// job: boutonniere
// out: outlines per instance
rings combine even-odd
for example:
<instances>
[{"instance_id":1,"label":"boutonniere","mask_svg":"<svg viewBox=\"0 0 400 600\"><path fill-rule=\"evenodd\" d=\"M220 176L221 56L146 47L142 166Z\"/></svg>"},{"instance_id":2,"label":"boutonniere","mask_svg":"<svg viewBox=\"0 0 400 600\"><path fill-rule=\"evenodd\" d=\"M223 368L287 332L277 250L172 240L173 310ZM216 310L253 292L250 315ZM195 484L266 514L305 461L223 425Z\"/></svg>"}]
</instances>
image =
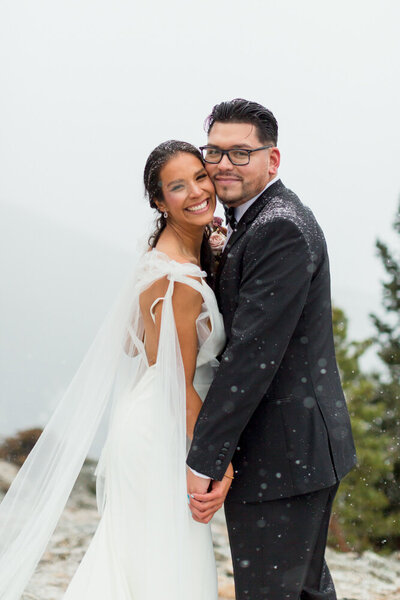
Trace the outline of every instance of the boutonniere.
<instances>
[{"instance_id":1,"label":"boutonniere","mask_svg":"<svg viewBox=\"0 0 400 600\"><path fill-rule=\"evenodd\" d=\"M209 242L213 255L217 261L222 253L227 237L227 229L222 225L223 221L220 217L215 217L210 225L211 229L211 234L209 238Z\"/></svg>"}]
</instances>

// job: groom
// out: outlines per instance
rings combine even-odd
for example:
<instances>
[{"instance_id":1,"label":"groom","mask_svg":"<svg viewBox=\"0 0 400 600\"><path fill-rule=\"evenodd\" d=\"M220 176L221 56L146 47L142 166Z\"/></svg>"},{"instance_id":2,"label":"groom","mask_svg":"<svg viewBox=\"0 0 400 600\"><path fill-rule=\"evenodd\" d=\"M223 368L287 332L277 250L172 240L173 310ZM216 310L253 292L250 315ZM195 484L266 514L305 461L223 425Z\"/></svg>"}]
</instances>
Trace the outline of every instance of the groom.
<instances>
[{"instance_id":1,"label":"groom","mask_svg":"<svg viewBox=\"0 0 400 600\"><path fill-rule=\"evenodd\" d=\"M216 105L207 121L208 143L202 150L208 172L227 211L230 236L220 260L216 280L216 292L226 331L227 343L220 365L198 418L188 459L188 488L193 519L207 523L225 499L225 511L233 560L237 600L335 600L336 594L324 557L331 507L340 479L355 465L356 459L349 418L336 364L332 328L328 255L323 234L311 211L281 181L278 174L280 155L277 145L277 123L271 111L254 102L238 99ZM234 481L224 474L231 460L234 468Z\"/></svg>"}]
</instances>

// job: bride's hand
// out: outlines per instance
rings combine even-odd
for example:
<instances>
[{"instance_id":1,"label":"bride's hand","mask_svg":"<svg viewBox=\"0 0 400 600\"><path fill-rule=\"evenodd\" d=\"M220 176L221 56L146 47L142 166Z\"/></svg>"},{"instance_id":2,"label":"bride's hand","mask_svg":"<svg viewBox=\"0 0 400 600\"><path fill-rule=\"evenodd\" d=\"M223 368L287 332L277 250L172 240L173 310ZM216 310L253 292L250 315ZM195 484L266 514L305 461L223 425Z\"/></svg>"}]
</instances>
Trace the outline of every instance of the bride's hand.
<instances>
[{"instance_id":1,"label":"bride's hand","mask_svg":"<svg viewBox=\"0 0 400 600\"><path fill-rule=\"evenodd\" d=\"M187 489L189 497L193 494L197 493L201 494L205 494L209 487L211 479L209 478L198 477L190 468L187 468Z\"/></svg>"},{"instance_id":2,"label":"bride's hand","mask_svg":"<svg viewBox=\"0 0 400 600\"><path fill-rule=\"evenodd\" d=\"M201 523L205 524L209 522L217 511L222 507L232 482L233 474L233 468L231 463L221 481L212 480L211 485L211 490L207 493L201 494L195 493L190 496L190 507L193 519Z\"/></svg>"}]
</instances>

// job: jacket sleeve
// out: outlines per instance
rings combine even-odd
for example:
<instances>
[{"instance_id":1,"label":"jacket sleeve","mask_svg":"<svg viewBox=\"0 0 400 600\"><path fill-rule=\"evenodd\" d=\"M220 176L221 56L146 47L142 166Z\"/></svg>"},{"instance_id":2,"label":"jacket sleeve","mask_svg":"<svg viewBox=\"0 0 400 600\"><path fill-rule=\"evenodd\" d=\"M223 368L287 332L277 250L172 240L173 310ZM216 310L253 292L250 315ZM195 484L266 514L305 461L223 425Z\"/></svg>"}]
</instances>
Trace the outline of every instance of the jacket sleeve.
<instances>
[{"instance_id":1,"label":"jacket sleeve","mask_svg":"<svg viewBox=\"0 0 400 600\"><path fill-rule=\"evenodd\" d=\"M238 301L232 324L231 336L222 357L220 365L200 412L187 462L190 467L215 479L221 480L237 446L241 433L269 388L295 329L305 304L315 266L315 257L310 251L303 234L292 221L281 218L258 227L251 235L243 257L243 268Z\"/></svg>"}]
</instances>

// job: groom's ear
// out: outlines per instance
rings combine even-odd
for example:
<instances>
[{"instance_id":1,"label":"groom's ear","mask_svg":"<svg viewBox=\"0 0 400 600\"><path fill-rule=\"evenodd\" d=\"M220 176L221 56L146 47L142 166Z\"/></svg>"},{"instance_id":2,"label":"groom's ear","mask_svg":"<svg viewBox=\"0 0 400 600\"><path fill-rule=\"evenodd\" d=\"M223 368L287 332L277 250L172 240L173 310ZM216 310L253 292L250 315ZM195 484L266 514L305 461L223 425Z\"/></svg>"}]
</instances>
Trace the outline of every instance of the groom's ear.
<instances>
[{"instance_id":1,"label":"groom's ear","mask_svg":"<svg viewBox=\"0 0 400 600\"><path fill-rule=\"evenodd\" d=\"M277 174L280 163L280 153L279 148L275 147L271 149L271 151L269 161L269 174L271 175L275 175Z\"/></svg>"}]
</instances>

